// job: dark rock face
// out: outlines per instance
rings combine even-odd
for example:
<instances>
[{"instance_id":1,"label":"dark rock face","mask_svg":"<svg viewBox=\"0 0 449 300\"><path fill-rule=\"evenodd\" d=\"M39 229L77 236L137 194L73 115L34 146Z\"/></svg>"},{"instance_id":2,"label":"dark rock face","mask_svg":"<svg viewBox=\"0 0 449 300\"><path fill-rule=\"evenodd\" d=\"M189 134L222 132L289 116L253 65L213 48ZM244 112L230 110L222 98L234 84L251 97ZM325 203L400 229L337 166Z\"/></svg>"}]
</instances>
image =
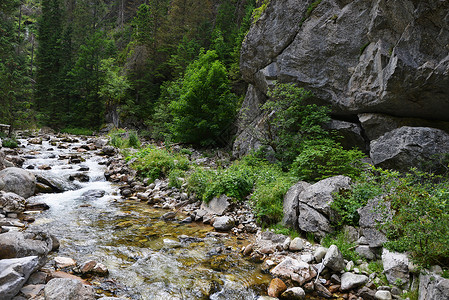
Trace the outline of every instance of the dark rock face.
<instances>
[{"instance_id":1,"label":"dark rock face","mask_svg":"<svg viewBox=\"0 0 449 300\"><path fill-rule=\"evenodd\" d=\"M294 83L314 93L313 102L331 105L333 115L346 120L353 120L341 128L350 133L342 144L363 147L362 136L366 143L402 126L421 126L448 129L447 124L441 121L449 121L449 50L446 46L449 42L449 2L434 0L425 1L407 0L398 1L364 0L355 1L323 0L307 15L311 1L272 0L260 18L252 26L242 46L241 57L241 72L249 87L242 109L240 122L238 136L234 144L234 155L239 156L260 145L254 131L264 126L259 106L267 100L267 89L273 85L274 81ZM374 131L364 126L367 122L365 113L394 117L388 123L384 122ZM358 134L360 122L364 131Z\"/></svg>"},{"instance_id":2,"label":"dark rock face","mask_svg":"<svg viewBox=\"0 0 449 300\"><path fill-rule=\"evenodd\" d=\"M407 171L409 166L414 166L418 167L438 159L436 156L449 153L449 134L441 130L437 129L422 127L402 127L389 132L378 139L371 142L371 157L376 165L386 168L390 168L400 170Z\"/></svg>"},{"instance_id":3,"label":"dark rock face","mask_svg":"<svg viewBox=\"0 0 449 300\"><path fill-rule=\"evenodd\" d=\"M449 41L449 26L447 22L449 11L449 2L436 0L424 1L373 1L369 0L353 1L326 0L321 2L307 18L306 13L310 1L277 0L272 1L262 16L251 28L242 47L241 58L241 70L245 79L263 92L273 79L289 82L295 82L313 91L320 100L332 104L335 110L340 113L376 111L394 115L443 119L448 120L449 102L449 79L446 72L449 65L447 45Z\"/></svg>"}]
</instances>

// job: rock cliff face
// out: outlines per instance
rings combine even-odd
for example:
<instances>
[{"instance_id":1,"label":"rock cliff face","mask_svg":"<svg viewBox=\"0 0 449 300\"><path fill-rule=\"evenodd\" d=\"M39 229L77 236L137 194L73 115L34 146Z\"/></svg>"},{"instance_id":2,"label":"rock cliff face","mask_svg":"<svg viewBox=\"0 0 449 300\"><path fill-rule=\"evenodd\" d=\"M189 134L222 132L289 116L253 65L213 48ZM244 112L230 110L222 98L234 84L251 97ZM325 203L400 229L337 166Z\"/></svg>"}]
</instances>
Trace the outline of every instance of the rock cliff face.
<instances>
[{"instance_id":1,"label":"rock cliff face","mask_svg":"<svg viewBox=\"0 0 449 300\"><path fill-rule=\"evenodd\" d=\"M242 46L241 59L241 71L249 86L242 110L246 116L239 123L239 136L234 146L237 156L253 146L255 142L247 128L249 123L256 128L261 119L258 105L266 101L266 92L275 80L282 82L292 82L313 92L315 102L331 105L334 117L352 121L363 130L367 145L372 140L384 123L388 123L385 133L399 127L403 122L408 126L424 126L447 130L449 118L449 2L444 0L399 0L395 1L379 0L271 0L263 14L252 26ZM372 120L382 120L380 124Z\"/></svg>"}]
</instances>

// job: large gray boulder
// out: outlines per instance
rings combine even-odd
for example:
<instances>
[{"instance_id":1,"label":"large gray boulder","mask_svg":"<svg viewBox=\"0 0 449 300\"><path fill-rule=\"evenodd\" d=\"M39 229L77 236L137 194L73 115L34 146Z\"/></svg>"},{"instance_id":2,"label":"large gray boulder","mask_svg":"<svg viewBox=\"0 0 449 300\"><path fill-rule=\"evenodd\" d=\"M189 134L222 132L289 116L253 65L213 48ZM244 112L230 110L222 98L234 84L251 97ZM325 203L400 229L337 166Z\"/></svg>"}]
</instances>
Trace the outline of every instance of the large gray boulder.
<instances>
[{"instance_id":1,"label":"large gray boulder","mask_svg":"<svg viewBox=\"0 0 449 300\"><path fill-rule=\"evenodd\" d=\"M36 181L35 176L30 172L26 170L14 167L10 167L0 171L0 190L7 192L12 192L22 197L27 198L33 195L35 191Z\"/></svg>"},{"instance_id":2,"label":"large gray boulder","mask_svg":"<svg viewBox=\"0 0 449 300\"><path fill-rule=\"evenodd\" d=\"M438 158L434 156L449 154L449 134L442 130L438 129L423 127L410 127L404 126L387 133L378 139L371 142L371 146L370 155L375 165L385 168L389 168L404 171L408 171L411 166L417 167L433 165L438 168Z\"/></svg>"},{"instance_id":3,"label":"large gray boulder","mask_svg":"<svg viewBox=\"0 0 449 300\"><path fill-rule=\"evenodd\" d=\"M218 217L214 219L213 226L216 230L221 231L228 231L232 229L235 225L235 221L232 217L226 216L221 216L223 217Z\"/></svg>"},{"instance_id":4,"label":"large gray boulder","mask_svg":"<svg viewBox=\"0 0 449 300\"><path fill-rule=\"evenodd\" d=\"M384 114L374 113L363 113L357 115L365 134L369 140L375 140L379 138L385 134L395 129L406 126L413 127L428 127L440 129L449 132L449 122L434 120L423 119L415 118L408 118L392 116Z\"/></svg>"},{"instance_id":5,"label":"large gray boulder","mask_svg":"<svg viewBox=\"0 0 449 300\"><path fill-rule=\"evenodd\" d=\"M387 240L387 239L384 233L377 229L378 225L382 224L391 219L392 215L390 208L390 203L381 199L382 198L377 197L369 200L366 206L358 209L357 211L360 217L359 222L360 227L363 235L366 239L370 247L381 247Z\"/></svg>"},{"instance_id":6,"label":"large gray boulder","mask_svg":"<svg viewBox=\"0 0 449 300\"><path fill-rule=\"evenodd\" d=\"M0 191L0 210L1 208L4 212L11 213L19 213L24 211L25 207L25 199L22 197L14 193L10 193L2 191Z\"/></svg>"},{"instance_id":7,"label":"large gray boulder","mask_svg":"<svg viewBox=\"0 0 449 300\"><path fill-rule=\"evenodd\" d=\"M33 232L7 232L0 235L0 259L16 258L30 256L38 256L40 264L45 263L47 255L50 251L55 250L59 247L59 243L55 237L45 232L39 231L35 231Z\"/></svg>"},{"instance_id":8,"label":"large gray boulder","mask_svg":"<svg viewBox=\"0 0 449 300\"><path fill-rule=\"evenodd\" d=\"M298 199L301 202L306 204L332 220L334 220L338 217L333 209L331 209L331 205L333 202L333 194L337 192L342 189L350 189L351 179L346 176L339 175L328 178L322 180L304 189L304 191L299 194Z\"/></svg>"},{"instance_id":9,"label":"large gray boulder","mask_svg":"<svg viewBox=\"0 0 449 300\"><path fill-rule=\"evenodd\" d=\"M336 245L331 245L326 253L325 258L324 256L323 263L325 267L327 267L336 272L339 272L345 269L345 264L344 259L342 254Z\"/></svg>"},{"instance_id":10,"label":"large gray boulder","mask_svg":"<svg viewBox=\"0 0 449 300\"><path fill-rule=\"evenodd\" d=\"M242 114L248 115L251 125L260 115L257 104L265 101L268 89L274 81L294 83L314 93L313 102L331 104L334 114L353 121L359 113L380 113L394 116L449 121L449 75L449 50L446 46L449 42L449 26L447 21L449 13L449 2L437 0L421 1L410 0L394 1L366 0L354 1L328 0L322 1L311 11L311 1L301 0L272 0L260 17L251 27L242 45L240 65L243 78L249 83L251 92L247 94L242 107ZM235 146L239 153L257 142L245 143L241 137L250 135L245 122L240 122Z\"/></svg>"},{"instance_id":11,"label":"large gray boulder","mask_svg":"<svg viewBox=\"0 0 449 300\"><path fill-rule=\"evenodd\" d=\"M45 295L45 300L92 300L96 299L94 289L90 286L82 284L79 280L68 278L56 278L49 281L45 287L44 291Z\"/></svg>"},{"instance_id":12,"label":"large gray boulder","mask_svg":"<svg viewBox=\"0 0 449 300\"><path fill-rule=\"evenodd\" d=\"M300 193L304 191L304 189L310 186L310 184L304 181L300 181L294 185L289 189L284 197L283 202L283 218L282 222L284 226L294 229L298 228L298 217L299 213L298 208L298 197Z\"/></svg>"},{"instance_id":13,"label":"large gray boulder","mask_svg":"<svg viewBox=\"0 0 449 300\"><path fill-rule=\"evenodd\" d=\"M312 208L306 204L299 202L298 207L299 214L298 219L298 227L301 231L312 233L316 236L320 238L324 237L325 235L334 231L331 225L329 220L322 214L316 210Z\"/></svg>"},{"instance_id":14,"label":"large gray boulder","mask_svg":"<svg viewBox=\"0 0 449 300\"><path fill-rule=\"evenodd\" d=\"M226 212L231 208L230 197L229 197L225 195L222 195L218 197L214 197L209 203L204 203L204 201L201 205L201 208L211 214L222 215Z\"/></svg>"},{"instance_id":15,"label":"large gray boulder","mask_svg":"<svg viewBox=\"0 0 449 300\"><path fill-rule=\"evenodd\" d=\"M345 272L341 277L341 290L344 291L348 291L354 289L363 285L367 283L369 278L365 275L362 275L354 274L350 272Z\"/></svg>"},{"instance_id":16,"label":"large gray boulder","mask_svg":"<svg viewBox=\"0 0 449 300\"><path fill-rule=\"evenodd\" d=\"M13 298L20 290L31 274L37 269L38 265L38 256L30 256L28 257L17 258L9 259L4 259L0 260L0 299L4 300L8 300Z\"/></svg>"},{"instance_id":17,"label":"large gray boulder","mask_svg":"<svg viewBox=\"0 0 449 300\"><path fill-rule=\"evenodd\" d=\"M436 274L432 273L421 273L419 279L419 295L418 300L449 300L449 279L444 278Z\"/></svg>"},{"instance_id":18,"label":"large gray boulder","mask_svg":"<svg viewBox=\"0 0 449 300\"><path fill-rule=\"evenodd\" d=\"M385 275L390 284L394 284L400 286L407 284L409 281L410 276L409 273L409 260L406 254L394 252L390 252L390 251L384 248L382 254L382 261Z\"/></svg>"}]
</instances>

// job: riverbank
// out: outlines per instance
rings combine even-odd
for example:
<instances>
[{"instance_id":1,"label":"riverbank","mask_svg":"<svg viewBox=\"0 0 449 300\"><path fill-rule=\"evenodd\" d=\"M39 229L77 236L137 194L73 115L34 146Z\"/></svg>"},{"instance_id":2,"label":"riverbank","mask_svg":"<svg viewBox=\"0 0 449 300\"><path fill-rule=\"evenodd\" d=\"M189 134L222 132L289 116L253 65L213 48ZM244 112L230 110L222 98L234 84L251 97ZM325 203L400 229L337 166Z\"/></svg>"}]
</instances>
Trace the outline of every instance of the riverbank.
<instances>
[{"instance_id":1,"label":"riverbank","mask_svg":"<svg viewBox=\"0 0 449 300\"><path fill-rule=\"evenodd\" d=\"M377 299L408 298L411 290L418 290L419 281L428 282L431 275L438 280L426 286L430 294L438 293L438 287L447 281L436 273L432 275L421 274L410 262L408 256L370 246L363 232L357 228L347 226L345 238L355 243L359 257L347 259L335 245L326 248L310 240L261 230L250 201L236 201L225 195L214 197L206 204L189 191L185 177L176 176L177 186L172 186L170 179L151 179L137 176L138 172L131 167L135 161L124 156L119 150L109 145L107 137L90 138L65 135L41 135L19 139L25 147L14 150L2 149L5 153L2 163L19 174L27 174L35 184L36 191L26 191L25 177L14 191L23 195L19 198L3 193L1 226L7 233L0 235L1 263L9 263L8 268L28 265L26 273L16 275L18 284L8 290L20 294L15 299L62 299L59 293L52 291L53 279L67 278L65 291L76 291L82 295L87 288L89 297L116 296L134 299L156 299L170 297L174 299L269 299L267 295L283 299L302 299L306 297L356 299ZM313 184L298 183L291 188L284 198L284 218L293 213L288 210L302 190L307 190L311 199L329 199L336 190L351 181L343 176L336 176ZM190 164L212 169L229 163L229 157L222 153L215 156L204 156L193 149L178 148L173 151L187 153ZM49 209L41 213L37 209Z\"/></svg>"}]
</instances>

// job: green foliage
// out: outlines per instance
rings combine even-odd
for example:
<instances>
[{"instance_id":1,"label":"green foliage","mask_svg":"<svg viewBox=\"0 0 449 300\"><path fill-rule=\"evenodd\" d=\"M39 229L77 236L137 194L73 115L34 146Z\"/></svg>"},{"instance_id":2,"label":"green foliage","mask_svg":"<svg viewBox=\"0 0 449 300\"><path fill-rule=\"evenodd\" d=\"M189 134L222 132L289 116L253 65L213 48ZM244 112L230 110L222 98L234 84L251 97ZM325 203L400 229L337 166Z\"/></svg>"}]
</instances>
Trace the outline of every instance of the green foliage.
<instances>
[{"instance_id":1,"label":"green foliage","mask_svg":"<svg viewBox=\"0 0 449 300\"><path fill-rule=\"evenodd\" d=\"M362 168L361 159L366 155L360 151L355 149L351 150L344 150L341 145L330 140L322 140L317 144L311 144L305 147L303 151L297 156L291 167L291 171L302 180L309 181L318 181L325 178L337 175L345 175L354 178L360 175Z\"/></svg>"},{"instance_id":2,"label":"green foliage","mask_svg":"<svg viewBox=\"0 0 449 300\"><path fill-rule=\"evenodd\" d=\"M257 183L254 191L251 197L251 200L254 205L253 209L259 221L264 224L275 224L281 221L283 216L283 197L288 190L296 180L287 175L268 169L264 170L261 170L260 178Z\"/></svg>"},{"instance_id":3,"label":"green foliage","mask_svg":"<svg viewBox=\"0 0 449 300\"><path fill-rule=\"evenodd\" d=\"M3 147L10 148L17 148L18 146L18 141L13 137L9 138L4 138L2 141L2 143Z\"/></svg>"},{"instance_id":4,"label":"green foliage","mask_svg":"<svg viewBox=\"0 0 449 300\"><path fill-rule=\"evenodd\" d=\"M262 5L254 9L252 15L253 23L256 23L257 21L265 11L267 8L270 2L270 0L263 0Z\"/></svg>"},{"instance_id":5,"label":"green foliage","mask_svg":"<svg viewBox=\"0 0 449 300\"><path fill-rule=\"evenodd\" d=\"M208 51L205 53L201 53L198 60L189 65L184 76L180 93L180 97L170 103L170 111L173 118L171 126L171 131L176 141L205 145L212 145L221 144L227 141L230 133L231 125L234 119L237 108L237 99L235 95L230 92L230 88L226 70L223 64L218 60L215 51Z\"/></svg>"},{"instance_id":6,"label":"green foliage","mask_svg":"<svg viewBox=\"0 0 449 300\"><path fill-rule=\"evenodd\" d=\"M140 141L137 132L133 131L131 131L130 133L129 131L128 142L128 146L136 149L140 147Z\"/></svg>"},{"instance_id":7,"label":"green foliage","mask_svg":"<svg viewBox=\"0 0 449 300\"><path fill-rule=\"evenodd\" d=\"M300 25L301 27L305 20L306 20L310 17L312 13L316 8L322 1L323 0L319 0L312 2L308 7L304 16L301 20L300 23Z\"/></svg>"},{"instance_id":8,"label":"green foliage","mask_svg":"<svg viewBox=\"0 0 449 300\"><path fill-rule=\"evenodd\" d=\"M410 252L415 262L422 266L427 267L436 264L444 266L449 266L449 226L449 184L447 180L441 180L441 177L436 177L430 174L415 171L414 173L410 173L403 177L399 178L394 192L383 198L390 203L392 209L395 213L392 219L381 226L386 233L389 240L385 246L393 250Z\"/></svg>"},{"instance_id":9,"label":"green foliage","mask_svg":"<svg viewBox=\"0 0 449 300\"><path fill-rule=\"evenodd\" d=\"M214 170L197 166L190 175L187 180L187 189L190 193L194 193L198 199L202 200L206 192L216 179L216 173Z\"/></svg>"},{"instance_id":10,"label":"green foliage","mask_svg":"<svg viewBox=\"0 0 449 300\"><path fill-rule=\"evenodd\" d=\"M169 187L174 187L180 189L184 182L182 179L184 179L186 175L187 175L185 170L177 169L173 169L175 170L171 170L168 176L169 182Z\"/></svg>"},{"instance_id":11,"label":"green foliage","mask_svg":"<svg viewBox=\"0 0 449 300\"><path fill-rule=\"evenodd\" d=\"M187 170L189 167L189 160L183 155L174 153L164 148L157 148L153 146L149 146L140 150L136 153L130 156L128 160L135 158L131 165L138 173L141 177L149 178L154 181L155 179L168 177L171 171L176 170Z\"/></svg>"},{"instance_id":12,"label":"green foliage","mask_svg":"<svg viewBox=\"0 0 449 300\"><path fill-rule=\"evenodd\" d=\"M75 135L84 135L89 136L93 135L93 131L91 129L83 128L64 128L60 130L61 133L65 133Z\"/></svg>"},{"instance_id":13,"label":"green foliage","mask_svg":"<svg viewBox=\"0 0 449 300\"><path fill-rule=\"evenodd\" d=\"M352 186L351 190L340 190L338 194L334 195L334 200L330 207L337 212L340 217L339 221L333 225L340 227L344 225L358 226L359 222L359 217L357 210L367 204L368 200L387 193L395 186L399 173L391 171L385 171L379 168L372 168L361 173L361 175Z\"/></svg>"},{"instance_id":14,"label":"green foliage","mask_svg":"<svg viewBox=\"0 0 449 300\"><path fill-rule=\"evenodd\" d=\"M110 144L115 147L120 149L132 147L138 149L140 146L140 141L137 132L133 131L127 132L125 130L121 129L114 129L109 133L110 139Z\"/></svg>"},{"instance_id":15,"label":"green foliage","mask_svg":"<svg viewBox=\"0 0 449 300\"><path fill-rule=\"evenodd\" d=\"M290 228L287 228L283 226L280 224L269 225L270 230L271 229L275 231L274 232L278 234L282 234L290 237L293 239L300 236L298 232Z\"/></svg>"},{"instance_id":16,"label":"green foliage","mask_svg":"<svg viewBox=\"0 0 449 300\"><path fill-rule=\"evenodd\" d=\"M348 241L348 239L347 235L343 232L336 232L338 233L330 234L327 235L322 239L321 244L325 247L329 247L334 244L335 245L336 245L341 252L344 258L348 260L356 261L362 258L360 256L354 249L357 244L354 242L352 243Z\"/></svg>"},{"instance_id":17,"label":"green foliage","mask_svg":"<svg viewBox=\"0 0 449 300\"><path fill-rule=\"evenodd\" d=\"M368 264L368 269L373 273L382 274L384 270L382 261L370 261Z\"/></svg>"},{"instance_id":18,"label":"green foliage","mask_svg":"<svg viewBox=\"0 0 449 300\"><path fill-rule=\"evenodd\" d=\"M397 172L384 170L377 168L372 168L363 173L355 183L350 191L343 190L335 197L331 207L339 213L341 220L337 225L357 225L359 219L357 209L366 205L369 199L380 197L384 204L379 209L380 213L392 212L393 216L384 223L379 225L379 229L385 232L389 241L384 246L394 251L409 252L416 263L425 267L437 264L444 266L449 266L449 251L447 246L449 242L449 186L447 178L415 170L403 175Z\"/></svg>"},{"instance_id":19,"label":"green foliage","mask_svg":"<svg viewBox=\"0 0 449 300\"><path fill-rule=\"evenodd\" d=\"M322 126L330 120L329 114L330 110L326 107L313 104L306 104L305 101L313 95L311 93L292 84L278 84L268 92L270 99L261 107L267 116L267 127L261 138L262 142L273 149L276 157L286 167L291 164L298 155L311 143L327 139L330 135Z\"/></svg>"}]
</instances>

